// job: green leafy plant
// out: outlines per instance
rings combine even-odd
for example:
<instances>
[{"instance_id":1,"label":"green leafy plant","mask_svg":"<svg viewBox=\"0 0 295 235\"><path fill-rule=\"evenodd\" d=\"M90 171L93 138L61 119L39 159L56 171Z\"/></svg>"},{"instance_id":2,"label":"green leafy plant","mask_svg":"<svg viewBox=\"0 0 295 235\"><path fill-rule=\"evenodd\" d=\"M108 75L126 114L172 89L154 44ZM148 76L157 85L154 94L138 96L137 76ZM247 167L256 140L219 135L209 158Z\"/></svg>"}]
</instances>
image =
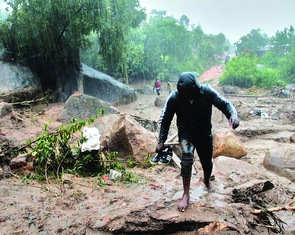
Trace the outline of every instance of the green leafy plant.
<instances>
[{"instance_id":1,"label":"green leafy plant","mask_svg":"<svg viewBox=\"0 0 295 235\"><path fill-rule=\"evenodd\" d=\"M249 88L255 86L259 88L265 88L269 89L276 86L284 85L280 78L280 73L278 69L270 68L265 67L265 68L260 69L256 66L259 64L259 60L257 56L253 53L244 53L228 62L226 65L226 72L219 78L219 83L223 85L230 85L237 86L243 88Z\"/></svg>"},{"instance_id":2,"label":"green leafy plant","mask_svg":"<svg viewBox=\"0 0 295 235\"><path fill-rule=\"evenodd\" d=\"M31 154L34 159L35 170L37 174L48 173L52 175L59 176L64 169L78 169L78 164L80 163L75 162L75 156L72 152L72 145L74 141L72 137L74 133L80 131L87 124L91 124L97 116L98 114L88 120L77 121L74 119L72 119L71 123L65 126L61 126L56 132L50 132L48 129L48 125L44 125L43 133L36 138L36 142L34 143L33 150ZM104 113L101 109L99 113ZM81 141L78 142L81 143Z\"/></svg>"},{"instance_id":3,"label":"green leafy plant","mask_svg":"<svg viewBox=\"0 0 295 235\"><path fill-rule=\"evenodd\" d=\"M118 152L112 152L105 154L99 151L91 151L81 152L81 144L85 142L86 140L81 131L85 125L93 123L98 116L103 114L103 110L99 110L97 114L87 120L76 121L76 119L72 119L68 125L60 127L57 131L53 132L49 131L48 125L44 125L43 133L37 137L35 142L27 141L27 146L30 146L34 150L30 153L34 160L35 178L46 180L50 177L59 180L61 179L61 174L68 173L81 177L90 177L108 174L111 169L113 169L121 172L123 176L124 182L136 182L138 181L133 174L125 170L125 165L118 160ZM76 132L80 132L80 138L77 138ZM126 165L131 165L131 163Z\"/></svg>"}]
</instances>

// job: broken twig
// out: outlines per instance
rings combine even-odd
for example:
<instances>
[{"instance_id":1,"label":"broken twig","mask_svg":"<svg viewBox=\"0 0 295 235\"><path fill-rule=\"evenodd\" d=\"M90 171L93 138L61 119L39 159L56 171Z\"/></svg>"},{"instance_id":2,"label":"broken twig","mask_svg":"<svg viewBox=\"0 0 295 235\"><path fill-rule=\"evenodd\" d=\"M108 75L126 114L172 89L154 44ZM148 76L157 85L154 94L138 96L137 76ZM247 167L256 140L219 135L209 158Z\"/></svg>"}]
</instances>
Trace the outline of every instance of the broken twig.
<instances>
[{"instance_id":1,"label":"broken twig","mask_svg":"<svg viewBox=\"0 0 295 235\"><path fill-rule=\"evenodd\" d=\"M295 204L295 199L293 200L286 205L281 207L275 207L267 209L268 208L261 209L257 209L252 212L253 214L257 214L269 212L276 212L284 210L290 210L288 211L294 210L295 212L295 205L292 204Z\"/></svg>"}]
</instances>

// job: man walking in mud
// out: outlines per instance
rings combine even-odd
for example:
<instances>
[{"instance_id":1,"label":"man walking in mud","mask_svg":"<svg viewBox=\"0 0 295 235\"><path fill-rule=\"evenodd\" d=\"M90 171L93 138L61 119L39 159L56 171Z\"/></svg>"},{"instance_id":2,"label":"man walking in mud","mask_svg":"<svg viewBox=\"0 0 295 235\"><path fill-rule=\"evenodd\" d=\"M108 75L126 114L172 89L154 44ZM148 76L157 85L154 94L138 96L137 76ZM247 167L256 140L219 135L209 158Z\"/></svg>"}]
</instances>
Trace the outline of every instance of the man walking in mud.
<instances>
[{"instance_id":1,"label":"man walking in mud","mask_svg":"<svg viewBox=\"0 0 295 235\"><path fill-rule=\"evenodd\" d=\"M219 109L226 116L229 121L230 126L234 129L239 126L239 120L237 116L237 112L234 106L216 91L207 85L200 85L197 79L197 73L189 72L185 72L180 75L177 85L177 90L172 93L167 100L162 111L159 122L159 137L158 144L156 148L156 153L160 153L166 149L164 144L167 139L168 133L174 114L176 114L177 122L179 144L182 150L181 165L181 173L183 185L183 195L177 206L180 211L184 211L187 209L190 197L189 191L190 187L192 168L194 157L194 150L196 149L198 155L202 166L204 177L203 181L209 192L213 192L214 190L210 182L210 178L213 167L212 157L213 151L213 140L211 118L213 105Z\"/></svg>"}]
</instances>

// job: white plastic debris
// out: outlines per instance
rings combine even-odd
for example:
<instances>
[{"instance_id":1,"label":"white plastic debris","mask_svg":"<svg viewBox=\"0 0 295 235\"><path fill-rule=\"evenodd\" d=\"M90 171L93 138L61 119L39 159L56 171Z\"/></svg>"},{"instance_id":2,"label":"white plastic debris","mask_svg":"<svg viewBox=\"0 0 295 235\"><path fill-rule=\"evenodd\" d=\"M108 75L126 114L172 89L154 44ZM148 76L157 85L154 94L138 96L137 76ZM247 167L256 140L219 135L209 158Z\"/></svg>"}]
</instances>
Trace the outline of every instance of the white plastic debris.
<instances>
[{"instance_id":1,"label":"white plastic debris","mask_svg":"<svg viewBox=\"0 0 295 235\"><path fill-rule=\"evenodd\" d=\"M83 130L83 135L86 139L87 140L83 143L82 144L81 150L82 152L94 150L99 150L100 148L100 138L101 136L98 129L95 127L84 127Z\"/></svg>"},{"instance_id":2,"label":"white plastic debris","mask_svg":"<svg viewBox=\"0 0 295 235\"><path fill-rule=\"evenodd\" d=\"M269 117L270 116L266 113L261 113L261 119L268 119Z\"/></svg>"},{"instance_id":3,"label":"white plastic debris","mask_svg":"<svg viewBox=\"0 0 295 235\"><path fill-rule=\"evenodd\" d=\"M109 174L109 178L112 180L117 180L121 178L122 177L122 173L118 171L111 169Z\"/></svg>"}]
</instances>

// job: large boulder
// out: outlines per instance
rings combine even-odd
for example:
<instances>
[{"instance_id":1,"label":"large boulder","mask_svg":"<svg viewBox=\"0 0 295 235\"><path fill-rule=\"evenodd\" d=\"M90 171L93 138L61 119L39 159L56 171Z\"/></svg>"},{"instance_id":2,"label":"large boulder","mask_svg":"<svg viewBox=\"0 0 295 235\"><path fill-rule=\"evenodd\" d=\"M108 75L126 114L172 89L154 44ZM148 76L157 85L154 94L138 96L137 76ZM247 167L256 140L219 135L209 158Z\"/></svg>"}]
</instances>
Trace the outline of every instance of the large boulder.
<instances>
[{"instance_id":1,"label":"large boulder","mask_svg":"<svg viewBox=\"0 0 295 235\"><path fill-rule=\"evenodd\" d=\"M157 96L154 102L154 105L157 107L163 108L166 102L167 98L163 96Z\"/></svg>"},{"instance_id":2,"label":"large boulder","mask_svg":"<svg viewBox=\"0 0 295 235\"><path fill-rule=\"evenodd\" d=\"M113 124L120 118L121 114L117 113L113 113L115 114L107 114L100 117L94 120L94 122L89 126L94 127L96 127L99 131L99 132L102 136L102 138L107 135L109 135L109 133Z\"/></svg>"},{"instance_id":3,"label":"large boulder","mask_svg":"<svg viewBox=\"0 0 295 235\"><path fill-rule=\"evenodd\" d=\"M110 132L111 134L113 124L119 120L124 114L117 113L115 114L110 114L104 115L94 120L94 122L89 126L94 127L96 127L101 135L101 142L103 147L107 147L110 137ZM135 116L131 116L134 120L138 122L140 125L146 129L151 132L155 132L156 130L156 122L155 122L145 119Z\"/></svg>"},{"instance_id":4,"label":"large boulder","mask_svg":"<svg viewBox=\"0 0 295 235\"><path fill-rule=\"evenodd\" d=\"M154 153L157 142L156 138L153 133L147 130L143 127L133 118L129 115L121 115L119 119L114 123L111 129L109 139L108 145L111 151L117 151L121 157L133 156L136 161L141 162L146 160L147 156Z\"/></svg>"},{"instance_id":5,"label":"large boulder","mask_svg":"<svg viewBox=\"0 0 295 235\"><path fill-rule=\"evenodd\" d=\"M117 113L113 113L115 114L110 114L104 115L94 120L94 122L89 126L92 127L96 127L98 130L101 136L100 140L101 142L101 148L108 147L108 141L109 143L111 129L113 125L121 116L121 114Z\"/></svg>"},{"instance_id":6,"label":"large boulder","mask_svg":"<svg viewBox=\"0 0 295 235\"><path fill-rule=\"evenodd\" d=\"M128 86L103 73L93 69L86 65L82 63L82 70L84 82L83 83L83 90L85 94L95 97L113 104L115 105L128 104L137 100L136 92Z\"/></svg>"},{"instance_id":7,"label":"large boulder","mask_svg":"<svg viewBox=\"0 0 295 235\"><path fill-rule=\"evenodd\" d=\"M231 86L222 86L221 88L223 93L226 94L234 94L236 95L240 93L240 89L239 87Z\"/></svg>"},{"instance_id":8,"label":"large boulder","mask_svg":"<svg viewBox=\"0 0 295 235\"><path fill-rule=\"evenodd\" d=\"M26 67L18 65L7 63L0 62L0 85L1 83L0 90L0 97L3 101L8 102L14 102L26 100L30 100L36 97L41 91L41 83L39 78L35 75Z\"/></svg>"},{"instance_id":9,"label":"large boulder","mask_svg":"<svg viewBox=\"0 0 295 235\"><path fill-rule=\"evenodd\" d=\"M270 149L266 154L264 158L263 164L265 168L277 174L278 175L285 177L294 182L295 182L295 150L294 146L289 146L291 147L283 147Z\"/></svg>"},{"instance_id":10,"label":"large boulder","mask_svg":"<svg viewBox=\"0 0 295 235\"><path fill-rule=\"evenodd\" d=\"M104 114L109 114L118 112L116 108L112 106L108 103L97 98L87 95L79 93L76 93L69 97L69 98L66 102L63 109L58 118L58 121L68 123L66 122L70 122L72 118L76 118L78 121L81 120L87 119L96 114L99 109L103 109L104 110Z\"/></svg>"},{"instance_id":11,"label":"large boulder","mask_svg":"<svg viewBox=\"0 0 295 235\"><path fill-rule=\"evenodd\" d=\"M215 131L214 134L214 145L213 158L215 158L219 156L225 156L235 158L240 158L243 156L247 155L247 153L246 149L243 144L239 139L232 131L225 129L220 129L222 130Z\"/></svg>"}]
</instances>

